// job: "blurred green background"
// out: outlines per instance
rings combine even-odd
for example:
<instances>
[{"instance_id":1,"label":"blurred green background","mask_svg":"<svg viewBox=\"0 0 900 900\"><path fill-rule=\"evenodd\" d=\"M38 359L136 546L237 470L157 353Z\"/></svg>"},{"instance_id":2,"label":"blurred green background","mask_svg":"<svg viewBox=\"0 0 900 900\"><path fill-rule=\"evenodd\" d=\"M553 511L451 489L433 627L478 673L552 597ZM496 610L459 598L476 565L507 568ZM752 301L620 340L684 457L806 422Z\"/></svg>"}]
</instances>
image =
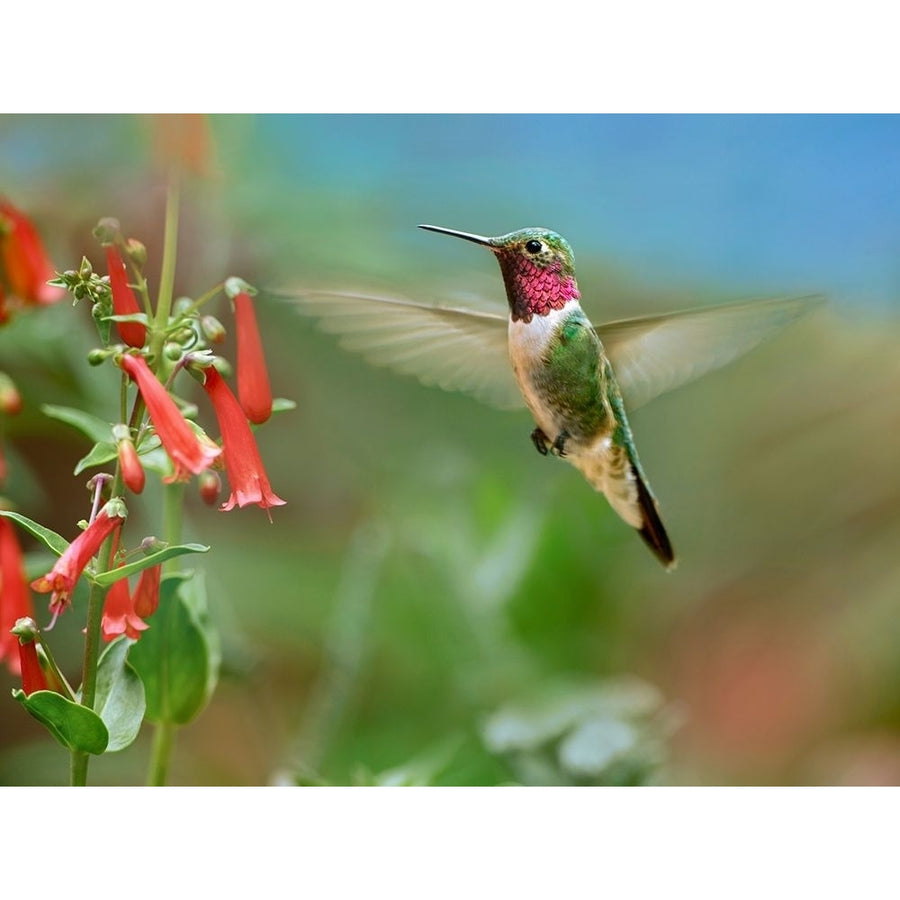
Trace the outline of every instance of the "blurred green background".
<instances>
[{"instance_id":1,"label":"blurred green background","mask_svg":"<svg viewBox=\"0 0 900 900\"><path fill-rule=\"evenodd\" d=\"M185 186L176 290L195 297L230 274L265 288L366 288L440 301L476 295L503 302L500 272L487 252L415 229L421 221L490 235L539 224L563 233L574 248L585 309L597 320L788 293L826 292L832 304L735 363L634 413L631 425L681 563L670 575L572 468L534 453L527 413L501 413L365 364L282 302L259 301L275 393L298 403L258 433L273 487L289 504L267 516L255 506L223 515L192 499L187 538L213 544L203 562L224 647L222 680L209 708L179 735L171 776L174 783L868 784L900 782L900 533L898 295L900 276L900 120L891 116L210 116L201 170ZM160 260L164 182L158 163L165 122L150 116L0 118L0 191L35 218L60 269L101 257L90 230L106 214L148 245L152 283ZM87 308L64 305L20 318L0 332L0 366L18 380L26 411L3 426L12 472L6 491L22 512L67 535L87 510L83 479L70 473L87 446L77 434L39 414L40 402L85 406L105 419L116 416L117 380L83 362L95 339ZM68 757L7 695L16 682L0 672L0 784L65 783ZM149 751L149 731L133 750L92 762L92 782L140 783ZM84 597L53 632L54 648L74 677L78 666Z\"/></svg>"}]
</instances>

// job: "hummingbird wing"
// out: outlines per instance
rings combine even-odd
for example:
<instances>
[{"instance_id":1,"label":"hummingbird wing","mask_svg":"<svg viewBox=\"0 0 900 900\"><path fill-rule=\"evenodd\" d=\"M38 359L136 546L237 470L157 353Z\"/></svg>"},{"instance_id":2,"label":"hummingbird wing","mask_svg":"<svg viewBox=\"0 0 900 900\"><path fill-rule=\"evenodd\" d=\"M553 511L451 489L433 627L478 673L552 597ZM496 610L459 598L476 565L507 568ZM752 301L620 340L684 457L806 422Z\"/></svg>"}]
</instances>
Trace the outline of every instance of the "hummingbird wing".
<instances>
[{"instance_id":1,"label":"hummingbird wing","mask_svg":"<svg viewBox=\"0 0 900 900\"><path fill-rule=\"evenodd\" d=\"M614 321L595 327L612 365L623 396L629 409L635 409L665 392L687 383L734 360L817 306L825 299L820 296L799 297L745 302Z\"/></svg>"},{"instance_id":2,"label":"hummingbird wing","mask_svg":"<svg viewBox=\"0 0 900 900\"><path fill-rule=\"evenodd\" d=\"M292 301L302 314L317 318L323 331L340 335L339 342L344 349L360 353L370 363L417 377L425 384L470 393L483 402L502 409L520 408L525 405L510 366L507 339L508 319L505 314L470 309L430 305L412 300L357 293L311 291L292 295L273 294Z\"/></svg>"}]
</instances>

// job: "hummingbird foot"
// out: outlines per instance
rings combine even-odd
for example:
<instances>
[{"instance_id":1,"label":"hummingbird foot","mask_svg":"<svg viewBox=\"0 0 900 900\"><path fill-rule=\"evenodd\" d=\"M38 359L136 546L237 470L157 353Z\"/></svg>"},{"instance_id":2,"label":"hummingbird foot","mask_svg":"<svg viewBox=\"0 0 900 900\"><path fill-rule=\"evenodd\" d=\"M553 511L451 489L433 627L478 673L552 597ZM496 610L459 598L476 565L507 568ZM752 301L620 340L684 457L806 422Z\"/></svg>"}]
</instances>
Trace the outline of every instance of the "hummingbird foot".
<instances>
[{"instance_id":1,"label":"hummingbird foot","mask_svg":"<svg viewBox=\"0 0 900 900\"><path fill-rule=\"evenodd\" d=\"M544 456L548 455L548 452L551 445L549 439L540 427L536 427L532 432L530 436L533 443L538 452Z\"/></svg>"},{"instance_id":2,"label":"hummingbird foot","mask_svg":"<svg viewBox=\"0 0 900 900\"><path fill-rule=\"evenodd\" d=\"M558 435L552 445L551 449L554 455L560 458L566 457L565 446L570 436L567 430L563 430Z\"/></svg>"}]
</instances>

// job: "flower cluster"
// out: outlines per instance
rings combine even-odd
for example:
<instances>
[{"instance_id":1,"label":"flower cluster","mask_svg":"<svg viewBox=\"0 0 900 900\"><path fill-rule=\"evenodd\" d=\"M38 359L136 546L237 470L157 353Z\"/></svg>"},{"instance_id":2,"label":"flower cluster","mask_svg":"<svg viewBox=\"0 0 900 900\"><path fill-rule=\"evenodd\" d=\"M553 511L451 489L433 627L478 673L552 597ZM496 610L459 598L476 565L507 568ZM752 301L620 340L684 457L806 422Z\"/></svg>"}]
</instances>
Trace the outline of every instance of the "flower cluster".
<instances>
[{"instance_id":1,"label":"flower cluster","mask_svg":"<svg viewBox=\"0 0 900 900\"><path fill-rule=\"evenodd\" d=\"M111 433L117 467L116 478L101 476L115 487L106 505L97 511L104 482L98 482L94 512L85 530L74 539L49 572L32 582L33 590L51 594L50 609L54 619L69 606L76 583L101 550L108 546L100 563L108 572L116 563L119 535L127 514L121 493L141 494L146 484L145 466L154 465L168 485L198 476L201 495L206 502L215 502L221 483L214 469L224 466L231 492L221 510L256 504L265 510L271 521L270 508L286 503L272 489L250 423L258 425L269 419L273 410L273 397L250 287L238 279L230 279L197 302L181 301L166 316L152 313L142 272L146 254L143 245L122 235L118 221L104 218L93 232L105 249L108 276L99 278L86 258L77 271L65 271L57 281L70 289L77 299L90 298L100 334L107 346L92 353L92 362L113 361L138 391L130 423L112 425ZM159 565L145 570L132 594L126 577L113 582L106 594L101 629L105 641L122 634L137 641L158 601L160 578ZM199 315L199 306L222 289L233 302L236 329L238 398L231 391L207 345L223 341L226 332L220 322L208 314ZM189 416L189 406L175 397L171 386L182 369L201 380L221 432L221 443L214 442ZM159 446L165 453L170 468L160 468ZM109 322L113 322L120 344L115 341Z\"/></svg>"},{"instance_id":2,"label":"flower cluster","mask_svg":"<svg viewBox=\"0 0 900 900\"><path fill-rule=\"evenodd\" d=\"M31 588L40 593L51 593L50 610L55 618L69 606L74 587L87 565L98 552L103 542L125 521L125 512L120 501L116 501L115 506L112 502L102 509L85 530L71 542L49 572L32 582Z\"/></svg>"}]
</instances>

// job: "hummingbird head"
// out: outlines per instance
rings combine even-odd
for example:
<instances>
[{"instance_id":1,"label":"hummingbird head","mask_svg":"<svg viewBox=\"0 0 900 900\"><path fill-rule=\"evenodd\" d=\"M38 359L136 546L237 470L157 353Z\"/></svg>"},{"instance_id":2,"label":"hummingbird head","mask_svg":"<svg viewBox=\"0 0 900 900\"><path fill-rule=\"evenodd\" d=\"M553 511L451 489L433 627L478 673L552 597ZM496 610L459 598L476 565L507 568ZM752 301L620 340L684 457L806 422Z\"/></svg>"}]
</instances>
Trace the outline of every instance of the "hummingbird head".
<instances>
[{"instance_id":1,"label":"hummingbird head","mask_svg":"<svg viewBox=\"0 0 900 900\"><path fill-rule=\"evenodd\" d=\"M501 236L487 237L430 225L419 225L423 229L458 237L486 247L496 255L504 278L511 315L514 321L530 322L534 315L547 315L551 310L563 308L568 302L580 298L574 274L574 255L568 243L561 235L548 229L533 227L521 229Z\"/></svg>"}]
</instances>

